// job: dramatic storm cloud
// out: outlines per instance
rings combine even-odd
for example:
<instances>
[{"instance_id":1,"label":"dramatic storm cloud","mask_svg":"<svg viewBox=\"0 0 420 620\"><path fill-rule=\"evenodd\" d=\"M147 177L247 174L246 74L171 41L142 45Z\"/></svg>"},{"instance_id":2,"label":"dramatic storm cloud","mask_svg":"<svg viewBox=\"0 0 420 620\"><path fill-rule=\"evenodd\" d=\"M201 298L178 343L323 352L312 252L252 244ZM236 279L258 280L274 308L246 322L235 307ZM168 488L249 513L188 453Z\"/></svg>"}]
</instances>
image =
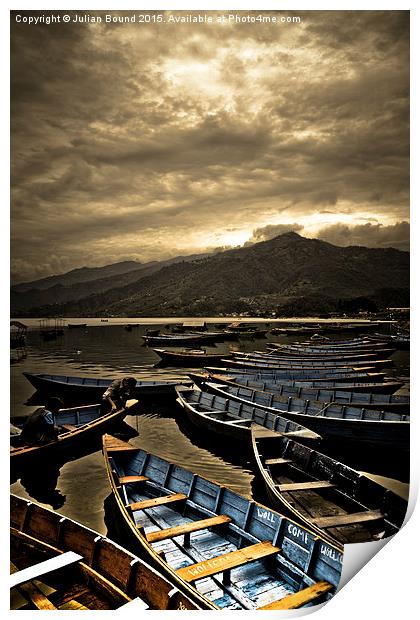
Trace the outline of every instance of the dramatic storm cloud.
<instances>
[{"instance_id":1,"label":"dramatic storm cloud","mask_svg":"<svg viewBox=\"0 0 420 620\"><path fill-rule=\"evenodd\" d=\"M101 16L103 22L68 23L28 25L21 16L50 16L49 12L13 12L12 19L12 263L15 282L84 266L95 266L127 259L146 261L258 241L291 230L339 244L408 248L408 175L409 19L407 11L264 12L260 15L301 17L298 23L217 23L215 18L229 12L206 12L214 19L212 24L174 23L169 19L189 13L164 12L165 23L105 23L106 12L80 11L77 16ZM113 17L129 17L134 13L112 11Z\"/></svg>"}]
</instances>

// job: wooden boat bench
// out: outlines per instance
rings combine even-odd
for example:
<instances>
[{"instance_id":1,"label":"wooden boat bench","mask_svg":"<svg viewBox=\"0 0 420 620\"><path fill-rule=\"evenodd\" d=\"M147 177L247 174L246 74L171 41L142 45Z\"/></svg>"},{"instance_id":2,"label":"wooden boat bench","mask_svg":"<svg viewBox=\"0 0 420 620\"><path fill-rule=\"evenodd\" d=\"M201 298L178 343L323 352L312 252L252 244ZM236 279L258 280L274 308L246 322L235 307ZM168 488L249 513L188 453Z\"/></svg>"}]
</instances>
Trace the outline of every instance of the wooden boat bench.
<instances>
[{"instance_id":1,"label":"wooden boat bench","mask_svg":"<svg viewBox=\"0 0 420 620\"><path fill-rule=\"evenodd\" d=\"M83 560L84 557L72 551L68 551L57 556L24 569L12 574L10 577L10 588L14 587L23 583L39 577L47 573L63 568L79 561Z\"/></svg>"},{"instance_id":2,"label":"wooden boat bench","mask_svg":"<svg viewBox=\"0 0 420 620\"><path fill-rule=\"evenodd\" d=\"M337 486L329 481L311 481L309 482L301 482L293 483L277 484L276 487L280 492L303 491L308 491L320 489L325 488L333 488Z\"/></svg>"},{"instance_id":3,"label":"wooden boat bench","mask_svg":"<svg viewBox=\"0 0 420 620\"><path fill-rule=\"evenodd\" d=\"M191 522L174 527L165 529L147 534L146 537L149 543L157 542L163 540L173 538L180 535L184 535L184 546L189 546L190 542L190 534L194 532L218 525L226 524L231 522L231 518L226 515L219 515L214 517L213 517Z\"/></svg>"},{"instance_id":4,"label":"wooden boat bench","mask_svg":"<svg viewBox=\"0 0 420 620\"><path fill-rule=\"evenodd\" d=\"M249 426L252 421L251 420L237 419L239 420L234 420L226 421L225 423L229 425L236 426Z\"/></svg>"},{"instance_id":5,"label":"wooden boat bench","mask_svg":"<svg viewBox=\"0 0 420 620\"><path fill-rule=\"evenodd\" d=\"M170 503L183 501L188 499L186 495L181 493L176 493L174 494L157 497L144 500L134 503L128 504L127 508L128 508L133 512L162 505L165 505Z\"/></svg>"},{"instance_id":6,"label":"wooden boat bench","mask_svg":"<svg viewBox=\"0 0 420 620\"><path fill-rule=\"evenodd\" d=\"M145 482L149 480L149 478L145 476L123 476L118 478L118 482L122 485L136 483L141 482Z\"/></svg>"},{"instance_id":7,"label":"wooden boat bench","mask_svg":"<svg viewBox=\"0 0 420 620\"><path fill-rule=\"evenodd\" d=\"M17 587L26 602L29 599L37 609L42 610L56 610L57 608L45 595L35 583L26 582ZM15 574L19 572L18 568L10 561L10 566L11 574Z\"/></svg>"},{"instance_id":8,"label":"wooden boat bench","mask_svg":"<svg viewBox=\"0 0 420 620\"><path fill-rule=\"evenodd\" d=\"M325 581L321 581L298 592L289 595L279 600L258 608L258 610L276 610L295 609L307 604L319 598L333 588L332 584Z\"/></svg>"},{"instance_id":9,"label":"wooden boat bench","mask_svg":"<svg viewBox=\"0 0 420 620\"><path fill-rule=\"evenodd\" d=\"M311 520L316 526L322 528L337 527L362 523L379 520L384 518L384 515L378 510L374 511L363 511L358 513L335 515L316 518Z\"/></svg>"},{"instance_id":10,"label":"wooden boat bench","mask_svg":"<svg viewBox=\"0 0 420 620\"><path fill-rule=\"evenodd\" d=\"M272 465L283 464L287 464L292 462L292 459L284 458L271 458L269 459L265 459L265 465Z\"/></svg>"},{"instance_id":11,"label":"wooden boat bench","mask_svg":"<svg viewBox=\"0 0 420 620\"><path fill-rule=\"evenodd\" d=\"M60 424L60 428L64 431L66 432L70 432L78 429L79 428L75 425L69 424Z\"/></svg>"},{"instance_id":12,"label":"wooden boat bench","mask_svg":"<svg viewBox=\"0 0 420 620\"><path fill-rule=\"evenodd\" d=\"M223 583L227 586L230 582L230 570L257 560L277 554L282 550L272 545L269 541L264 541L247 547L200 562L177 570L178 576L190 583L219 573L223 573Z\"/></svg>"}]
</instances>

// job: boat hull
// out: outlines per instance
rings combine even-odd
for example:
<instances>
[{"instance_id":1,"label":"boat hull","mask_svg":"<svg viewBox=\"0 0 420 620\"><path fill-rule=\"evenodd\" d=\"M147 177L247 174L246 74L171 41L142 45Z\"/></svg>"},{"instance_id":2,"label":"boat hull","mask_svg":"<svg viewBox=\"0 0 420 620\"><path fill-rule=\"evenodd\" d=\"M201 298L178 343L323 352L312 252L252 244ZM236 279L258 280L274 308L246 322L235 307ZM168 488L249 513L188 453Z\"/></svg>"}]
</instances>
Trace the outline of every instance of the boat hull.
<instances>
[{"instance_id":1,"label":"boat hull","mask_svg":"<svg viewBox=\"0 0 420 620\"><path fill-rule=\"evenodd\" d=\"M173 583L159 574L156 570L116 543L81 524L33 502L12 495L10 515L12 560L21 563L24 556L24 564L16 567L22 569L40 554L43 560L57 557L70 551L80 556L80 570L84 576L78 593L55 591L47 596L57 599L58 594L63 601L75 599L72 606L67 603L60 609L119 609L124 605L138 598L140 605L136 610L144 609L171 610L198 609L186 596L177 590ZM92 580L104 595L96 606L94 591L87 587ZM60 579L59 588L63 586L64 579ZM81 589L87 591L84 595L80 593ZM23 556L22 551L27 551Z\"/></svg>"},{"instance_id":2,"label":"boat hull","mask_svg":"<svg viewBox=\"0 0 420 620\"><path fill-rule=\"evenodd\" d=\"M113 379L99 379L87 377L77 377L54 375L50 375L23 373L26 378L33 386L37 390L44 393L50 393L56 395L86 395L86 399L100 400ZM133 393L133 397L158 396L167 396L174 395L176 385L191 385L189 380L181 379L154 381L152 380L138 381L135 389Z\"/></svg>"}]
</instances>

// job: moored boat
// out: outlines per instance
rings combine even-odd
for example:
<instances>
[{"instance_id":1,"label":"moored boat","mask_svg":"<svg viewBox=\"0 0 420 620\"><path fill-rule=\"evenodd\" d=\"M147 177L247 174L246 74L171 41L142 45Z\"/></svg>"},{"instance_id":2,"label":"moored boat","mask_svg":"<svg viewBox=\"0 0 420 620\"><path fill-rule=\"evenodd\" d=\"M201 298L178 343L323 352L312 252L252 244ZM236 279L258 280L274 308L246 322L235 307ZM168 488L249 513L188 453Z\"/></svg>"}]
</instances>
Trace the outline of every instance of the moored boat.
<instances>
[{"instance_id":1,"label":"moored boat","mask_svg":"<svg viewBox=\"0 0 420 620\"><path fill-rule=\"evenodd\" d=\"M258 425L253 425L251 429L254 457L271 501L278 508L286 511L305 525L332 542L343 544L376 540L390 536L398 532L403 523L407 508L407 501L361 473L319 452L279 435L267 438Z\"/></svg>"},{"instance_id":2,"label":"moored boat","mask_svg":"<svg viewBox=\"0 0 420 620\"><path fill-rule=\"evenodd\" d=\"M199 350L171 351L163 349L155 348L153 350L161 359L164 364L175 366L198 367L203 367L209 364L216 364L221 363L222 359L226 358L229 354L223 353L217 354L209 353L205 350Z\"/></svg>"},{"instance_id":3,"label":"moored boat","mask_svg":"<svg viewBox=\"0 0 420 620\"><path fill-rule=\"evenodd\" d=\"M373 383L382 382L385 378L385 374L377 372L370 372L370 370L374 371L376 369L369 367L369 371L359 369L356 371L351 371L339 372L316 369L311 370L299 369L290 370L277 368L273 369L267 368L262 368L255 365L238 362L230 368L222 367L205 367L205 369L211 371L216 370L217 373L235 375L235 374L253 376L260 378L299 379L303 381L332 382L347 382L349 381L362 383L365 382ZM228 359L225 363L229 363Z\"/></svg>"},{"instance_id":4,"label":"moored boat","mask_svg":"<svg viewBox=\"0 0 420 620\"><path fill-rule=\"evenodd\" d=\"M408 451L410 434L410 415L387 411L378 411L346 405L339 405L334 402L320 403L290 397L286 398L240 386L222 385L215 383L204 383L203 389L223 398L234 400L246 407L256 406L272 413L277 413L286 418L308 427L326 439L331 439L338 443L356 441L359 447L378 450L392 449L396 451Z\"/></svg>"},{"instance_id":5,"label":"moored boat","mask_svg":"<svg viewBox=\"0 0 420 620\"><path fill-rule=\"evenodd\" d=\"M110 436L103 438L103 452L109 480L122 525L134 548L143 554L183 592L203 609L289 609L317 604L324 601L333 595L340 579L343 550L341 546L333 545L278 513L179 466Z\"/></svg>"},{"instance_id":6,"label":"moored boat","mask_svg":"<svg viewBox=\"0 0 420 620\"><path fill-rule=\"evenodd\" d=\"M353 369L370 367L374 368L389 367L394 365L393 361L389 359L380 359L373 357L367 360L366 359L360 360L354 359L344 360L346 359L331 360L321 357L314 359L304 359L300 360L296 358L290 359L267 354L251 353L247 353L232 351L233 361L242 361L263 367L282 368L291 368L289 369L302 368L306 369L319 368L331 369L348 368Z\"/></svg>"},{"instance_id":7,"label":"moored boat","mask_svg":"<svg viewBox=\"0 0 420 620\"><path fill-rule=\"evenodd\" d=\"M302 384L292 385L291 382L261 381L238 377L232 379L218 375L190 374L191 379L200 386L207 381L211 381L235 387L244 386L257 391L273 394L278 398L283 398L285 403L291 398L299 399L303 402L308 401L315 401L321 403L333 402L340 405L351 405L359 408L393 411L404 413L410 413L410 396L388 393L363 392L332 388L312 387Z\"/></svg>"},{"instance_id":8,"label":"moored boat","mask_svg":"<svg viewBox=\"0 0 420 620\"><path fill-rule=\"evenodd\" d=\"M12 495L10 512L11 610L118 610L137 613L150 609L198 609L196 605L171 582L156 570L116 543L81 524L31 501Z\"/></svg>"},{"instance_id":9,"label":"moored boat","mask_svg":"<svg viewBox=\"0 0 420 620\"><path fill-rule=\"evenodd\" d=\"M104 414L100 404L66 409L61 409L54 417L54 422L59 428L58 440L36 445L28 445L22 442L19 435L11 434L10 461L10 467L13 472L32 463L37 459L51 458L55 455L62 455L65 451L69 451L98 437L110 430L125 418L128 413L133 412L138 401L132 400L127 402L127 406L123 409ZM15 428L22 428L25 420L21 418L13 418L12 421Z\"/></svg>"},{"instance_id":10,"label":"moored boat","mask_svg":"<svg viewBox=\"0 0 420 620\"><path fill-rule=\"evenodd\" d=\"M283 386L309 389L314 390L324 389L333 390L337 393L341 391L374 394L383 394L392 395L405 384L401 381L383 380L371 382L367 381L363 382L354 381L350 379L346 382L336 381L332 379L328 381L315 379L311 380L305 379L293 379L283 378L271 373L260 374L250 373L236 372L231 369L215 368L207 367L205 369L214 381L215 380L224 382L226 380L258 388L260 388L265 391L277 391L278 386ZM196 383L196 380L190 372L189 375Z\"/></svg>"},{"instance_id":11,"label":"moored boat","mask_svg":"<svg viewBox=\"0 0 420 620\"><path fill-rule=\"evenodd\" d=\"M106 390L114 379L108 378L84 377L79 377L62 375L36 374L24 372L23 374L36 390L45 393L50 393L56 395L86 395L86 399L100 399ZM190 385L191 381L184 377L165 379L157 377L154 379L151 378L138 380L134 392L134 397L153 396L163 396L175 393L175 386L179 384L184 385Z\"/></svg>"},{"instance_id":12,"label":"moored boat","mask_svg":"<svg viewBox=\"0 0 420 620\"><path fill-rule=\"evenodd\" d=\"M167 346L172 347L189 345L191 344L200 346L200 344L215 342L217 337L211 334L200 333L188 334L185 333L181 334L160 334L156 336L150 336L144 335L142 338L147 346Z\"/></svg>"},{"instance_id":13,"label":"moored boat","mask_svg":"<svg viewBox=\"0 0 420 620\"><path fill-rule=\"evenodd\" d=\"M178 401L184 410L189 421L203 431L219 435L223 440L232 439L239 441L249 441L250 435L250 429L253 422L259 424L265 428L268 434L274 431L293 437L297 440L310 443L317 442L321 439L319 435L311 431L302 424L298 423L291 423L278 412L269 412L252 404L235 402L235 400L219 396L197 388L187 388L177 387Z\"/></svg>"}]
</instances>

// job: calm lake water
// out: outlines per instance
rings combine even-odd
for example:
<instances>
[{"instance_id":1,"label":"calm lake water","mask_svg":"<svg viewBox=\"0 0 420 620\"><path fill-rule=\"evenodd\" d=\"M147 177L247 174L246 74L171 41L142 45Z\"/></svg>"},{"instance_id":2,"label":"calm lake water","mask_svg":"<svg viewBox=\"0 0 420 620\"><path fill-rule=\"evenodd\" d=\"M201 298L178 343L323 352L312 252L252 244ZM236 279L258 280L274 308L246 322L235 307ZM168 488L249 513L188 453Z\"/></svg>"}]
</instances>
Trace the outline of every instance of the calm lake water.
<instances>
[{"instance_id":1,"label":"calm lake water","mask_svg":"<svg viewBox=\"0 0 420 620\"><path fill-rule=\"evenodd\" d=\"M39 335L39 320L23 320L29 327L26 349L11 351L11 416L29 415L40 403L33 388L22 373L26 372L114 378L147 373L151 376L162 374L169 377L187 374L187 369L152 368L159 358L153 351L142 344L141 335L153 324L168 332L164 325L182 320L171 319L120 319L110 319L106 322L99 319L67 319L66 323L88 323L86 328L72 329L64 328L64 335L55 340L44 342ZM142 448L214 480L258 501L267 503L262 484L255 469L250 453L201 435L189 427L179 406L174 399L142 402L138 415L127 416L119 431L119 436ZM36 501L105 534L107 530L104 519L104 502L110 493L99 443L89 447L90 453L77 454L74 459L59 465L30 471L11 485L11 492ZM392 459L373 459L368 455L350 452L340 459L354 467L380 479L382 483L404 495L408 493L408 470L400 463L392 463ZM264 350L266 339L248 340L244 339L206 347L212 352L223 352L233 349L245 351ZM393 357L395 367L386 370L389 376L402 377L405 382L403 393L409 390L409 352L399 351ZM279 342L289 342L299 339L295 337L276 336L269 334L268 340ZM124 325L143 322L128 332Z\"/></svg>"}]
</instances>

